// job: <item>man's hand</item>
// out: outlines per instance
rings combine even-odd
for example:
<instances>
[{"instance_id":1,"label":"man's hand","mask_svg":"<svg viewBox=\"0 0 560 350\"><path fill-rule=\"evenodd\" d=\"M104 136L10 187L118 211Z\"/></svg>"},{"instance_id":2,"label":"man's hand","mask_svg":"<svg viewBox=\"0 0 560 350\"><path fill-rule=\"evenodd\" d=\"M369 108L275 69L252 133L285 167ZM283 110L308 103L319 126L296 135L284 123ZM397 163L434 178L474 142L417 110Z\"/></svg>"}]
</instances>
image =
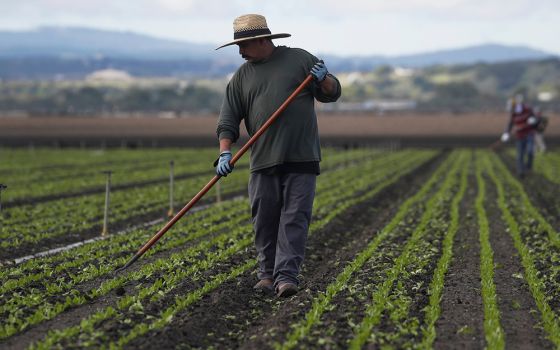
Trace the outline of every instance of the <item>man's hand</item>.
<instances>
[{"instance_id":1,"label":"man's hand","mask_svg":"<svg viewBox=\"0 0 560 350\"><path fill-rule=\"evenodd\" d=\"M327 68L322 60L321 60L315 64L312 68L310 73L313 77L316 82L320 83L324 81L326 77L328 72Z\"/></svg>"},{"instance_id":2,"label":"man's hand","mask_svg":"<svg viewBox=\"0 0 560 350\"><path fill-rule=\"evenodd\" d=\"M219 158L215 161L214 166L216 166L216 174L225 177L230 173L233 171L234 166L230 164L230 160L232 159L232 155L230 151L223 151L222 153L221 151Z\"/></svg>"}]
</instances>

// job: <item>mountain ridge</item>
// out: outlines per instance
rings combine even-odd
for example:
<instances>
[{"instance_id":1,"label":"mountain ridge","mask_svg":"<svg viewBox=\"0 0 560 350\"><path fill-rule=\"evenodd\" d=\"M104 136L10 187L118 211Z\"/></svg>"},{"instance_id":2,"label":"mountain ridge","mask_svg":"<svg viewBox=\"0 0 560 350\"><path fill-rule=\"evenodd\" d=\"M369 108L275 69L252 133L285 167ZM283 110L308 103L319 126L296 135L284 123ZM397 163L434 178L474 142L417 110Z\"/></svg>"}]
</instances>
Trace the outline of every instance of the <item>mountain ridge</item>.
<instances>
[{"instance_id":1,"label":"mountain ridge","mask_svg":"<svg viewBox=\"0 0 560 350\"><path fill-rule=\"evenodd\" d=\"M122 69L137 75L144 76L160 75L167 76L201 76L207 73L213 75L221 75L230 73L243 62L234 50L225 50L216 54L215 44L204 44L177 40L163 39L130 31L120 31L102 30L83 27L42 27L28 31L0 31L0 61L5 69L0 68L0 78L8 79L49 77L52 73L52 68L41 71L40 66L48 64L59 67L59 75L67 75L76 78L86 75L97 69L112 68ZM418 68L434 65L448 65L497 62L521 60L536 60L559 56L547 52L520 45L514 46L495 43L489 43L466 47L403 55L391 55L342 56L327 54L317 55L327 62L330 69L334 71L369 71L383 65L399 66L411 68ZM25 66L34 66L33 73L25 73ZM11 71L6 73L7 67L11 67Z\"/></svg>"}]
</instances>

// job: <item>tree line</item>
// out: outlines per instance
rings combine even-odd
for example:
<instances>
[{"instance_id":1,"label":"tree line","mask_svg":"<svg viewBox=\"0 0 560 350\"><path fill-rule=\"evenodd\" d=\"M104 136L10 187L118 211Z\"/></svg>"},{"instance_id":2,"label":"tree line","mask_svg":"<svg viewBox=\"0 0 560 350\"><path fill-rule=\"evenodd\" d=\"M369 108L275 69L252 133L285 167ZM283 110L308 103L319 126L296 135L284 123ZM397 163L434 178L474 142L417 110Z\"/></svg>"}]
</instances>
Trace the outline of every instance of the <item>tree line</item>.
<instances>
[{"instance_id":1,"label":"tree line","mask_svg":"<svg viewBox=\"0 0 560 350\"><path fill-rule=\"evenodd\" d=\"M359 102L381 100L413 100L419 112L457 112L504 111L506 99L518 93L523 93L531 104L538 104L547 112L560 112L560 59L552 58L538 61L515 61L502 63L446 66L442 65L419 69L410 69L387 66L380 66L369 72L335 73L342 82L343 92L340 102ZM178 115L185 113L217 113L220 108L227 79L206 79L207 84L199 84L197 80L186 82L177 81L162 83L156 79L146 79L139 81L94 83L85 81L0 81L0 111L22 111L31 115L101 115L136 112L172 112Z\"/></svg>"}]
</instances>

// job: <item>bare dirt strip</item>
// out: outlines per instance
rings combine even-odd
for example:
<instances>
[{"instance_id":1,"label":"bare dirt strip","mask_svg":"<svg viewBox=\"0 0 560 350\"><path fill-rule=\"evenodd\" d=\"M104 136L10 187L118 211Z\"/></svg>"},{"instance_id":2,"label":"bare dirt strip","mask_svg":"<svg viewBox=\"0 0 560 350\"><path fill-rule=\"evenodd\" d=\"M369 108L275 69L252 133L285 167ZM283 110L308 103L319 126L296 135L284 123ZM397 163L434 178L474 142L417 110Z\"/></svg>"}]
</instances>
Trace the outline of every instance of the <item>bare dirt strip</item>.
<instances>
[{"instance_id":1,"label":"bare dirt strip","mask_svg":"<svg viewBox=\"0 0 560 350\"><path fill-rule=\"evenodd\" d=\"M501 217L502 214L496 203L497 193L494 186L487 186L487 197L485 205L489 219L490 229L490 241L494 254L494 262L495 266L494 275L500 313L500 319L505 335L505 349L553 349L554 345L546 339L546 335L539 323L540 314L524 277L524 269L521 264L520 257ZM486 184L492 184L491 180Z\"/></svg>"},{"instance_id":2,"label":"bare dirt strip","mask_svg":"<svg viewBox=\"0 0 560 350\"><path fill-rule=\"evenodd\" d=\"M33 141L48 140L82 140L87 146L87 140L113 139L118 138L126 145L126 139L144 138L154 140L155 144L149 143L142 146L156 145L160 142L165 142L165 138L182 138L185 142L189 139L195 141L204 139L216 142L216 131L217 115L194 115L189 117L166 119L144 116L135 118L95 117L86 118L72 117L36 117L28 118L0 116L0 144L8 144L12 141L21 145L26 145ZM378 115L373 113L355 114L322 113L318 115L319 129L322 138L342 137L347 138L374 137L440 137L445 136L457 138L466 137L490 137L497 140L507 124L508 114L494 113L452 114L448 113L434 114L416 114L406 113ZM560 115L552 115L546 133L547 137L556 138L560 137ZM242 136L246 136L243 127Z\"/></svg>"},{"instance_id":3,"label":"bare dirt strip","mask_svg":"<svg viewBox=\"0 0 560 350\"><path fill-rule=\"evenodd\" d=\"M434 344L434 349L449 349L451 343L453 348L462 349L485 348L483 321L484 317L481 295L480 270L480 248L477 218L474 214L474 200L477 194L476 182L472 173L468 176L468 184L466 193L460 207L460 225L455 237L453 247L453 258L446 275L441 304L441 314L436 324L436 338Z\"/></svg>"}]
</instances>

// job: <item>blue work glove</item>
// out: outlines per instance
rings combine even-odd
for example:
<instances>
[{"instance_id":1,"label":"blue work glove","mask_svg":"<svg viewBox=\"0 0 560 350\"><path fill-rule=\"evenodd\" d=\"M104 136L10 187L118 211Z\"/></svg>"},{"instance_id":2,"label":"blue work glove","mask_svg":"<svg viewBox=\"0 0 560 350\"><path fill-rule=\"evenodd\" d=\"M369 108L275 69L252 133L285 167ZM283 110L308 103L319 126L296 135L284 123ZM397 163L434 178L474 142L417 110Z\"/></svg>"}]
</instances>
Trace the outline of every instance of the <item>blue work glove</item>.
<instances>
[{"instance_id":1,"label":"blue work glove","mask_svg":"<svg viewBox=\"0 0 560 350\"><path fill-rule=\"evenodd\" d=\"M230 151L223 151L225 152L221 152L219 157L214 163L215 168L216 166L216 174L225 177L230 173L233 171L234 166L230 164L230 160L232 159L232 155Z\"/></svg>"},{"instance_id":2,"label":"blue work glove","mask_svg":"<svg viewBox=\"0 0 560 350\"><path fill-rule=\"evenodd\" d=\"M313 66L310 73L313 77L316 82L320 83L325 80L326 76L327 76L328 72L327 68L322 60L320 60Z\"/></svg>"}]
</instances>

